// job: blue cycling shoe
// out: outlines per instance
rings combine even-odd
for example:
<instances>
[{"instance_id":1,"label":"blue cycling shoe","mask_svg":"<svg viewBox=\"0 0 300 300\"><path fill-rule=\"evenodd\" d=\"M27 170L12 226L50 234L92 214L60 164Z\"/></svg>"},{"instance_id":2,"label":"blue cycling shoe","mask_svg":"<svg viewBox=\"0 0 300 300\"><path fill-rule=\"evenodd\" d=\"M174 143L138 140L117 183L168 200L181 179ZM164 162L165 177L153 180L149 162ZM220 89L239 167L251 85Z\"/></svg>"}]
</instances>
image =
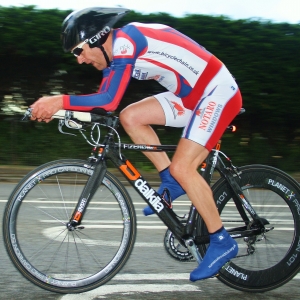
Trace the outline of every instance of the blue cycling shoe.
<instances>
[{"instance_id":1,"label":"blue cycling shoe","mask_svg":"<svg viewBox=\"0 0 300 300\"><path fill-rule=\"evenodd\" d=\"M161 180L162 183L157 191L157 193L161 195L164 193L164 198L165 198L166 201L173 201L177 198L186 193L179 184L170 173L169 168L165 169L159 173ZM153 210L148 206L143 209L144 216L145 215L146 216L154 214ZM167 189L169 193L165 193L163 192Z\"/></svg>"},{"instance_id":2,"label":"blue cycling shoe","mask_svg":"<svg viewBox=\"0 0 300 300\"><path fill-rule=\"evenodd\" d=\"M190 280L193 281L209 278L217 274L218 272L228 261L236 256L238 252L238 246L235 240L228 234L226 230L223 227L215 233L210 235L210 243L207 251L202 261L198 267L190 273Z\"/></svg>"}]
</instances>

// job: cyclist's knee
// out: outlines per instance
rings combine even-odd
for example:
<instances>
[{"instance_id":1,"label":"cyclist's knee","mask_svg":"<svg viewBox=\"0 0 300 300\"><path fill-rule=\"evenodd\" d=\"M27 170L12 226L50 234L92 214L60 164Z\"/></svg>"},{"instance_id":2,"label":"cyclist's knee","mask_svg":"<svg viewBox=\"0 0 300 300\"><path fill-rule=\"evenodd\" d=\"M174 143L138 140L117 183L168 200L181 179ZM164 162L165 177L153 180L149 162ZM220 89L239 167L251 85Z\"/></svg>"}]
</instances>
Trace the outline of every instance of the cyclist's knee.
<instances>
[{"instance_id":1,"label":"cyclist's knee","mask_svg":"<svg viewBox=\"0 0 300 300\"><path fill-rule=\"evenodd\" d=\"M188 178L189 171L187 167L178 163L173 163L173 161L169 167L170 173L181 185L183 182L184 178Z\"/></svg>"},{"instance_id":2,"label":"cyclist's knee","mask_svg":"<svg viewBox=\"0 0 300 300\"><path fill-rule=\"evenodd\" d=\"M136 110L132 109L128 106L120 112L119 117L121 123L124 129L130 128L134 126L136 126L137 121L135 111Z\"/></svg>"}]
</instances>

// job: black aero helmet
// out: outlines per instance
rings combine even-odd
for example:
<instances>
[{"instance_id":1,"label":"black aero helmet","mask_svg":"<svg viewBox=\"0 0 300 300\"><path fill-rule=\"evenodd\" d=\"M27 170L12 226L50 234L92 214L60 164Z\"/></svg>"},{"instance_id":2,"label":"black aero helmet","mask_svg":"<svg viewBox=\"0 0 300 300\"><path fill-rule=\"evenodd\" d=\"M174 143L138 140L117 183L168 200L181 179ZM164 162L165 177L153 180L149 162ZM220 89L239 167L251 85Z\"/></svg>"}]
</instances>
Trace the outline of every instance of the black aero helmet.
<instances>
[{"instance_id":1,"label":"black aero helmet","mask_svg":"<svg viewBox=\"0 0 300 300\"><path fill-rule=\"evenodd\" d=\"M64 21L62 25L62 35L61 33L63 48L65 52L71 51L76 45L85 40L89 39L90 47L102 45L106 40L113 25L126 14L130 11L124 8L112 8L92 7L81 10L75 11L68 15Z\"/></svg>"}]
</instances>

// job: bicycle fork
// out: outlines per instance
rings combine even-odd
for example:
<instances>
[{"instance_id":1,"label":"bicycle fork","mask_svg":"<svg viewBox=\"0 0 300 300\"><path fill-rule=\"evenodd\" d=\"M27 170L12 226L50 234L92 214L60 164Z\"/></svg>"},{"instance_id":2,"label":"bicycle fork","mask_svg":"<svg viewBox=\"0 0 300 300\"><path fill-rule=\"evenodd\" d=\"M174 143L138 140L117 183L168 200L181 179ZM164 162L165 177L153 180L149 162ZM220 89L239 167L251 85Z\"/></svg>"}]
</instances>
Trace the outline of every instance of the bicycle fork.
<instances>
[{"instance_id":1,"label":"bicycle fork","mask_svg":"<svg viewBox=\"0 0 300 300\"><path fill-rule=\"evenodd\" d=\"M100 161L97 161L96 164L89 166L94 168L93 174L89 178L83 190L79 199L76 207L67 225L68 230L72 231L75 230L75 227L80 225L80 224L89 202L91 200L95 193L97 189L103 180L107 169L104 159Z\"/></svg>"}]
</instances>

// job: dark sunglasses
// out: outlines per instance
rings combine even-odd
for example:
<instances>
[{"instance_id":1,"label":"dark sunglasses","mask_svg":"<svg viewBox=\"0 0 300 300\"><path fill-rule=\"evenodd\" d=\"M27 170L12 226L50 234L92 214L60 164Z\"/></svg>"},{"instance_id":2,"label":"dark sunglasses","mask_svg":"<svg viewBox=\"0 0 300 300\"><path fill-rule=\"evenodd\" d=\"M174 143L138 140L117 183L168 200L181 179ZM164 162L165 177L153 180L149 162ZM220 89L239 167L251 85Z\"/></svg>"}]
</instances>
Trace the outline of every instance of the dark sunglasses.
<instances>
[{"instance_id":1,"label":"dark sunglasses","mask_svg":"<svg viewBox=\"0 0 300 300\"><path fill-rule=\"evenodd\" d=\"M87 39L81 43L72 50L71 53L74 54L75 57L81 56L79 55L81 54L83 50L82 48L84 45L84 44L88 43L89 40Z\"/></svg>"}]
</instances>

